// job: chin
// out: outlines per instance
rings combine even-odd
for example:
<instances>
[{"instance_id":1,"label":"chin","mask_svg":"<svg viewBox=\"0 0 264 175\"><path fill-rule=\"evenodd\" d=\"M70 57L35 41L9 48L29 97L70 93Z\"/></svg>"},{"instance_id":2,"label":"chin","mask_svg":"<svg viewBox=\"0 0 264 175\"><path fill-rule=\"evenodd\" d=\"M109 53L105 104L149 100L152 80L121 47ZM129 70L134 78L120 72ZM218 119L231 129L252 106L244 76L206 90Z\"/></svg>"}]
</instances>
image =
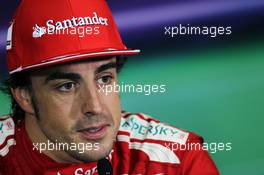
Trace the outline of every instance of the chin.
<instances>
[{"instance_id":1,"label":"chin","mask_svg":"<svg viewBox=\"0 0 264 175\"><path fill-rule=\"evenodd\" d=\"M86 151L83 153L77 152L79 151L72 152L70 153L74 159L75 158L77 160L84 162L92 162L97 161L108 156L112 149L99 149L101 150L96 150Z\"/></svg>"},{"instance_id":2,"label":"chin","mask_svg":"<svg viewBox=\"0 0 264 175\"><path fill-rule=\"evenodd\" d=\"M68 152L71 156L77 160L85 162L90 162L97 161L108 156L110 153L112 149L113 145L113 141L108 141L110 140L106 141L104 142L106 143L100 142L95 142L93 143L94 147L93 148L95 149L82 151L81 150L73 151ZM97 145L95 144L98 143ZM90 143L92 143L91 141Z\"/></svg>"}]
</instances>

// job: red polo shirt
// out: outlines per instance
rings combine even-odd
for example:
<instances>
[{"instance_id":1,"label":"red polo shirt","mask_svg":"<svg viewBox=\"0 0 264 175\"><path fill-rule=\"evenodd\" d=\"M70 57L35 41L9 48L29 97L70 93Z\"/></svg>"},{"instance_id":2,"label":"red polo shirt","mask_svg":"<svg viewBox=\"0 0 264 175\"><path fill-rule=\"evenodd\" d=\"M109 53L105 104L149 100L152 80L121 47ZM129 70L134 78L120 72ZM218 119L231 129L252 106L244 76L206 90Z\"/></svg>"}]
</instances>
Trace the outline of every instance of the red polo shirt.
<instances>
[{"instance_id":1,"label":"red polo shirt","mask_svg":"<svg viewBox=\"0 0 264 175\"><path fill-rule=\"evenodd\" d=\"M202 138L190 132L187 132L169 125L164 124L144 114L127 114L122 117L119 130L112 151L107 158L109 159L113 167L113 172L115 175L126 174L134 174L151 175L155 174L174 175L219 175L218 170L207 152L201 149L187 149L187 145L191 145L202 146ZM97 175L97 162L92 162L80 164L58 163L45 155L34 149L33 144L29 138L23 121L15 127L12 118L8 116L0 120L0 174L5 175L85 175Z\"/></svg>"}]
</instances>

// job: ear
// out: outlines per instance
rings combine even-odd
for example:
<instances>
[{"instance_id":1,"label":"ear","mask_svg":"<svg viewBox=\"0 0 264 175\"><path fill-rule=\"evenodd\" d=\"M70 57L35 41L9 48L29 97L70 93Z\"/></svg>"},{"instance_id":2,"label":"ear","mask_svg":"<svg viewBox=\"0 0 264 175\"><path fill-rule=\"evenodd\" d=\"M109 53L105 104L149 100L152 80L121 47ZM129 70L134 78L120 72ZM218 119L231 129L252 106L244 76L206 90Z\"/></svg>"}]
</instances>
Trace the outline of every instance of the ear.
<instances>
[{"instance_id":1,"label":"ear","mask_svg":"<svg viewBox=\"0 0 264 175\"><path fill-rule=\"evenodd\" d=\"M16 89L11 88L11 91L14 98L21 108L27 113L32 114L34 115L35 113L32 103L31 96L28 90L29 89L23 88L14 88Z\"/></svg>"}]
</instances>

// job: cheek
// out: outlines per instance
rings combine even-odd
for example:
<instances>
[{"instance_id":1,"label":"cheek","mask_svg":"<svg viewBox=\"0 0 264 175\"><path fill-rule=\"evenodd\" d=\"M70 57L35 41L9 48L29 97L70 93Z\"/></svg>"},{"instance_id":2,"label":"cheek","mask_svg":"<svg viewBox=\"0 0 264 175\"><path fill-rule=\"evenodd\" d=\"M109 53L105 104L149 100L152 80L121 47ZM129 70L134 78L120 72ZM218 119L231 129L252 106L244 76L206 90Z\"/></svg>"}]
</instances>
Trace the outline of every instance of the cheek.
<instances>
[{"instance_id":1,"label":"cheek","mask_svg":"<svg viewBox=\"0 0 264 175\"><path fill-rule=\"evenodd\" d=\"M42 127L44 127L48 130L59 133L62 133L69 132L76 119L73 117L78 116L78 112L77 108L78 104L74 104L75 99L68 97L67 99L59 97L60 96L53 96L52 94L46 95L41 97L38 101L39 115Z\"/></svg>"},{"instance_id":2,"label":"cheek","mask_svg":"<svg viewBox=\"0 0 264 175\"><path fill-rule=\"evenodd\" d=\"M115 123L119 125L121 113L120 99L118 93L111 93L107 95L103 95L103 100L105 105L107 109L111 114L113 117L113 121L114 119Z\"/></svg>"}]
</instances>

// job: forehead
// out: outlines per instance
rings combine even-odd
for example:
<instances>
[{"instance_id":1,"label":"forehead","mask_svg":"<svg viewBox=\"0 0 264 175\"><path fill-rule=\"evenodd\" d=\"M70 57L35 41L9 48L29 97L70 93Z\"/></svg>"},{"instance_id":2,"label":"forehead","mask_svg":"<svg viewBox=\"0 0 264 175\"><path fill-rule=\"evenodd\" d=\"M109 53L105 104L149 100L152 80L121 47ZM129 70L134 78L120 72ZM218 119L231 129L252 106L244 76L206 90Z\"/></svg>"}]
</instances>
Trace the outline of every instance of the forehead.
<instances>
[{"instance_id":1,"label":"forehead","mask_svg":"<svg viewBox=\"0 0 264 175\"><path fill-rule=\"evenodd\" d=\"M52 73L60 71L61 72L69 72L94 71L101 66L110 63L116 63L116 57L102 57L100 58L93 58L79 61L75 62L66 63L59 65L49 67L39 70L34 71L31 75L34 76L46 76Z\"/></svg>"}]
</instances>

